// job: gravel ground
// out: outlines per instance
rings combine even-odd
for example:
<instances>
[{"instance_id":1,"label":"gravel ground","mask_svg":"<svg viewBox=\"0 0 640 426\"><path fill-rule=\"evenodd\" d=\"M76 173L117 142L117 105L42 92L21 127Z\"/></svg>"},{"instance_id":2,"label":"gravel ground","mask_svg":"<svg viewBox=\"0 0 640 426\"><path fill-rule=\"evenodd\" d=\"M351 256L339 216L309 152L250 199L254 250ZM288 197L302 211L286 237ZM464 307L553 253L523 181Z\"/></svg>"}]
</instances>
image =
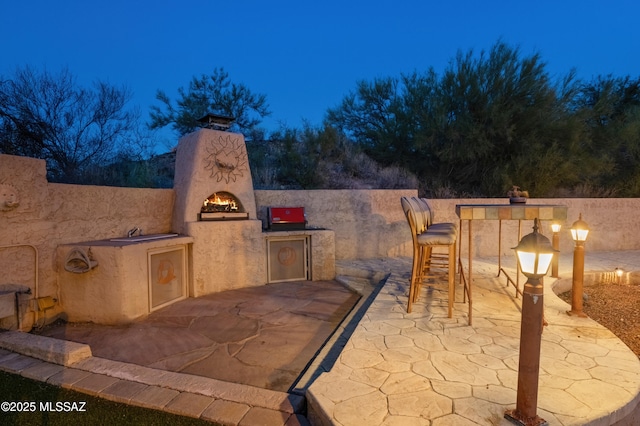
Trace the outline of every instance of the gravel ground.
<instances>
[{"instance_id":1,"label":"gravel ground","mask_svg":"<svg viewBox=\"0 0 640 426\"><path fill-rule=\"evenodd\" d=\"M584 287L583 310L588 316L610 330L624 342L636 355L640 356L640 286L636 284L627 284L597 283ZM557 295L571 305L571 291Z\"/></svg>"}]
</instances>

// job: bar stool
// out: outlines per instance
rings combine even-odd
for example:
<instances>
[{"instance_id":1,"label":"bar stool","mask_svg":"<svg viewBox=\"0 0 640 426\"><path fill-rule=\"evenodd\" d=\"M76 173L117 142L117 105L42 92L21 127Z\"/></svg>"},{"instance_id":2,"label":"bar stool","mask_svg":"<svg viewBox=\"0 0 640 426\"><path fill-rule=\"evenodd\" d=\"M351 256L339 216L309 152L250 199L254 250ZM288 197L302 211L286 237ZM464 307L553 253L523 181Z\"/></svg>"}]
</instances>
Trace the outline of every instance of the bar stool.
<instances>
[{"instance_id":1,"label":"bar stool","mask_svg":"<svg viewBox=\"0 0 640 426\"><path fill-rule=\"evenodd\" d=\"M423 284L433 286L437 280L447 276L448 290L448 315L450 319L453 314L453 305L455 298L455 261L457 234L457 227L451 223L444 223L436 224L432 223L432 215L426 200L422 200L415 197L401 197L401 204L411 230L413 245L413 260L407 309L408 314L412 309L412 304L417 301L421 288ZM434 253L433 248L446 247L447 253Z\"/></svg>"}]
</instances>

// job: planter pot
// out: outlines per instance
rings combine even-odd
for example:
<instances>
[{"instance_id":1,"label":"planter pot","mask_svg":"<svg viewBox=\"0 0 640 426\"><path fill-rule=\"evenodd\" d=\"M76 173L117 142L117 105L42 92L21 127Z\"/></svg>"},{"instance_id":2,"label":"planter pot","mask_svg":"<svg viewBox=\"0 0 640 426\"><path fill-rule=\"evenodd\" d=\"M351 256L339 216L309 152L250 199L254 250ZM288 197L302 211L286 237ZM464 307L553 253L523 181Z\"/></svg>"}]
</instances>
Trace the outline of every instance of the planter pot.
<instances>
[{"instance_id":1,"label":"planter pot","mask_svg":"<svg viewBox=\"0 0 640 426\"><path fill-rule=\"evenodd\" d=\"M525 204L527 201L527 197L511 197L509 198L510 204Z\"/></svg>"}]
</instances>

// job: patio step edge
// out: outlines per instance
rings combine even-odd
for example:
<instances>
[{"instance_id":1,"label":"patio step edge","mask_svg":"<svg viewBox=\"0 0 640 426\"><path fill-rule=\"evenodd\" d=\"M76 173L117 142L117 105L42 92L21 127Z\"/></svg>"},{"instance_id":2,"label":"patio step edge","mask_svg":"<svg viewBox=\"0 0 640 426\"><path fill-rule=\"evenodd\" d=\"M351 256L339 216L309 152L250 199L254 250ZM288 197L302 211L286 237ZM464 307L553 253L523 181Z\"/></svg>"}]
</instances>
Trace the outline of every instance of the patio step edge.
<instances>
[{"instance_id":1,"label":"patio step edge","mask_svg":"<svg viewBox=\"0 0 640 426\"><path fill-rule=\"evenodd\" d=\"M89 345L73 342L16 331L5 331L0 333L0 348L59 365L68 366L91 357L92 353Z\"/></svg>"}]
</instances>

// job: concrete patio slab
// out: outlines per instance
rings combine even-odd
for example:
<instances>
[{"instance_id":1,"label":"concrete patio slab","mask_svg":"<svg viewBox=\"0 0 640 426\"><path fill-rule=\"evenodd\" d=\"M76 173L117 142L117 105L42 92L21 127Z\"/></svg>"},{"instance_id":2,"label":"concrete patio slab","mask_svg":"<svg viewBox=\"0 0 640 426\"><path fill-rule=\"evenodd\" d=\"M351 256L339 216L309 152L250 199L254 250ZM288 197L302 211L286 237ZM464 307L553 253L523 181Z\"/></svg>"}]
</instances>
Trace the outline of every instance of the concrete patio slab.
<instances>
[{"instance_id":1,"label":"concrete patio slab","mask_svg":"<svg viewBox=\"0 0 640 426\"><path fill-rule=\"evenodd\" d=\"M515 407L520 327L520 301L496 274L497 259L474 259L474 324L469 327L460 290L453 319L446 318L446 294L425 290L411 314L406 314L406 294L411 259L399 258L344 262L352 277L340 277L344 285L366 287L367 276L382 279L384 284L373 291L366 302L357 305L313 361L293 394L184 373L177 353L148 366L94 356L64 367L0 349L0 369L69 388L94 392L106 398L228 424L306 425L310 422L315 425L510 425L503 413ZM637 356L609 331L590 319L566 316L567 305L551 293L552 279L545 279L545 318L549 324L543 331L538 414L552 425L632 425L640 421L640 363ZM160 327L180 329L194 323L184 315L209 316L214 312L233 312L226 307L234 306L239 313L244 305L246 317L270 321L258 330L279 330L287 323L295 329L309 319L333 321L332 315L320 316L312 308L306 317L301 300L290 304L297 313L274 310L272 302L247 305L225 295L225 301L194 299L192 309L177 306L174 312L161 311L144 330ZM587 271L611 270L623 264L626 270L640 270L640 251L609 253L587 253ZM235 341L224 325L220 327L229 342L213 342L206 348L190 345L198 339L186 338L188 350L182 362L193 366L223 345L238 354L252 346L243 341ZM561 258L561 276L570 276L571 259ZM271 339L281 347L288 345L284 334ZM282 351L283 358L292 363L290 351ZM167 347L149 341L151 349ZM315 303L316 307L328 302L333 296ZM247 328L239 327L239 333L247 336ZM248 360L259 359L246 351ZM149 339L166 334L146 334ZM254 335L245 341L259 342ZM174 362L172 369L159 369ZM299 293L309 297L308 288ZM305 399L308 412L305 418Z\"/></svg>"},{"instance_id":2,"label":"concrete patio slab","mask_svg":"<svg viewBox=\"0 0 640 426\"><path fill-rule=\"evenodd\" d=\"M497 278L497 259L474 259L473 327L468 325L466 307L462 302L462 291L458 291L453 319L446 316L446 292L424 289L411 314L406 313L407 284L411 268L410 259L387 259L383 264L373 260L356 262L364 269L379 270L385 266L390 275L351 337L331 370L321 375L308 389L309 420L314 424L330 425L391 424L454 424L511 425L504 417L505 411L515 408L521 314L519 300L503 278ZM549 324L543 330L538 399L538 414L552 425L632 425L640 419L638 404L640 400L640 362L637 356L612 333L589 318L578 318L567 315L568 306L551 291L553 279L545 278L545 318ZM640 270L640 253L633 251L600 256L589 252L586 269L608 271L623 263L627 270ZM565 256L561 261L561 276L571 276L571 260ZM515 266L508 271L515 278Z\"/></svg>"},{"instance_id":3,"label":"concrete patio slab","mask_svg":"<svg viewBox=\"0 0 640 426\"><path fill-rule=\"evenodd\" d=\"M33 337L85 348L96 357L238 383L285 392L290 388L309 362L361 296L334 281L304 281L272 284L249 289L239 289L181 301L153 313L143 320L120 326L107 326L88 323L58 325L42 330L43 335ZM50 344L51 348L60 347L61 343ZM84 359L78 356L75 361Z\"/></svg>"}]
</instances>

